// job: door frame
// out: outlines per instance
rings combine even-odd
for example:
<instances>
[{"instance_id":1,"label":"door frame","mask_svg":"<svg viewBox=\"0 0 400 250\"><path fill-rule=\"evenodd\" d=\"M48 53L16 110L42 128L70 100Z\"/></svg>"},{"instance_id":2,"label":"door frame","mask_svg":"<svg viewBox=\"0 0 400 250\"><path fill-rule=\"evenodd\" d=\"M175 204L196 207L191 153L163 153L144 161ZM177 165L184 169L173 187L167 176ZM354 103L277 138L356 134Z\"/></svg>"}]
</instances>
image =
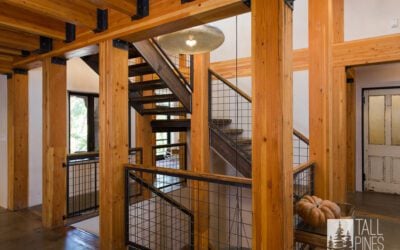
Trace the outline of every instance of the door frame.
<instances>
[{"instance_id":1,"label":"door frame","mask_svg":"<svg viewBox=\"0 0 400 250\"><path fill-rule=\"evenodd\" d=\"M364 138L365 138L364 134L365 130L364 118L365 118L364 114L365 110L365 102L364 95L365 91L376 90L395 89L400 89L400 85L396 86L382 87L376 87L362 88L361 91L361 123L362 121L361 128L361 141L362 139L361 146L361 160L362 170L361 174L362 186L362 191L366 193L365 186L365 181L366 177L365 168L365 142Z\"/></svg>"}]
</instances>

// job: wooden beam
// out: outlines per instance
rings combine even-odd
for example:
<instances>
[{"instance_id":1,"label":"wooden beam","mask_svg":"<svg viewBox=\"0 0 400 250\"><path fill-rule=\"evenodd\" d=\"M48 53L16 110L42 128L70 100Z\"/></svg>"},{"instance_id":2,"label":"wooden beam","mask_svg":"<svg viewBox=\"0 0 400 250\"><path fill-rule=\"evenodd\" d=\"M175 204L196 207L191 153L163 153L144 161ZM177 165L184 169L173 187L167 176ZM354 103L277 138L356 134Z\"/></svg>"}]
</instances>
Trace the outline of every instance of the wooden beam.
<instances>
[{"instance_id":1,"label":"wooden beam","mask_svg":"<svg viewBox=\"0 0 400 250\"><path fill-rule=\"evenodd\" d=\"M8 55L16 56L20 56L22 55L22 51L20 50L11 48L3 47L0 46L0 53Z\"/></svg>"},{"instance_id":2,"label":"wooden beam","mask_svg":"<svg viewBox=\"0 0 400 250\"><path fill-rule=\"evenodd\" d=\"M14 61L14 56L6 55L4 54L0 54L0 62L11 63Z\"/></svg>"},{"instance_id":3,"label":"wooden beam","mask_svg":"<svg viewBox=\"0 0 400 250\"><path fill-rule=\"evenodd\" d=\"M238 58L237 62L236 59L215 62L211 63L211 69L226 79L238 77L246 77L251 76L251 60L250 56L245 58ZM293 51L293 71L300 71L308 69L308 49L299 49Z\"/></svg>"},{"instance_id":4,"label":"wooden beam","mask_svg":"<svg viewBox=\"0 0 400 250\"><path fill-rule=\"evenodd\" d=\"M100 241L101 249L109 250L113 249L117 250L125 248L124 186L124 165L128 160L128 88L128 50L126 50L114 47L112 39L100 43L99 47L100 103L100 195Z\"/></svg>"},{"instance_id":5,"label":"wooden beam","mask_svg":"<svg viewBox=\"0 0 400 250\"><path fill-rule=\"evenodd\" d=\"M136 13L136 0L135 1L131 0L89 0L89 1L98 6L102 8L111 8L119 12L127 15L131 17L132 16Z\"/></svg>"},{"instance_id":6,"label":"wooden beam","mask_svg":"<svg viewBox=\"0 0 400 250\"><path fill-rule=\"evenodd\" d=\"M336 66L352 66L379 63L389 62L400 61L400 47L398 46L400 42L400 34L396 34L394 35L390 35L377 37L358 40L345 42L337 43L333 46L333 64Z\"/></svg>"},{"instance_id":7,"label":"wooden beam","mask_svg":"<svg viewBox=\"0 0 400 250\"><path fill-rule=\"evenodd\" d=\"M2 28L0 28L0 45L4 47L19 50L24 50L31 51L35 50L39 48L39 36L30 34L22 33L17 32Z\"/></svg>"},{"instance_id":8,"label":"wooden beam","mask_svg":"<svg viewBox=\"0 0 400 250\"><path fill-rule=\"evenodd\" d=\"M66 65L54 64L51 58L46 58L43 62L43 155L43 191L42 214L42 223L45 228L56 228L64 225L63 217L66 211L66 201L65 197L66 189L66 169L62 167L66 159L67 151L67 96L66 73Z\"/></svg>"},{"instance_id":9,"label":"wooden beam","mask_svg":"<svg viewBox=\"0 0 400 250\"><path fill-rule=\"evenodd\" d=\"M208 70L210 63L210 53L202 54L194 55L194 88L192 96L191 134L190 137L191 144L190 148L191 152L191 161L192 171L195 172L206 173L210 171L209 140L208 115ZM193 181L191 184L193 198L192 205L195 222L195 230L194 234L195 238L195 249L209 249L209 220L209 204L208 200L209 196L208 188L208 183Z\"/></svg>"},{"instance_id":10,"label":"wooden beam","mask_svg":"<svg viewBox=\"0 0 400 250\"><path fill-rule=\"evenodd\" d=\"M180 1L172 0L161 0L157 1L150 1L150 15L142 19L133 21L126 15L123 19L119 16L112 18L110 12L110 25L109 29L99 34L94 34L90 32L84 35L79 36L75 41L59 47L48 53L40 55L33 55L15 63L13 67L19 67L42 59L51 56L59 56L69 51L111 39L119 38L123 38L128 41L137 41L186 28L192 27L198 25L247 12L249 11L248 7L244 4L242 0L198 0L182 5Z\"/></svg>"},{"instance_id":11,"label":"wooden beam","mask_svg":"<svg viewBox=\"0 0 400 250\"><path fill-rule=\"evenodd\" d=\"M64 40L65 38L65 33L64 31L65 25L64 23L51 18L47 18L43 16L33 13L26 11L21 11L21 9L2 2L0 4L0 25L8 28L22 31L28 33L44 36L57 39ZM31 2L29 1L25 1L26 3Z\"/></svg>"},{"instance_id":12,"label":"wooden beam","mask_svg":"<svg viewBox=\"0 0 400 250\"><path fill-rule=\"evenodd\" d=\"M8 79L8 141L8 209L15 210L26 208L28 205L28 190L29 172L28 165L29 167L28 131L29 125L28 110L28 75L27 74L14 74L11 79Z\"/></svg>"},{"instance_id":13,"label":"wooden beam","mask_svg":"<svg viewBox=\"0 0 400 250\"><path fill-rule=\"evenodd\" d=\"M292 11L283 0L252 0L252 115L252 139L252 166L253 186L252 190L253 210L253 249L293 249L293 177L292 154L292 135L293 131L292 114Z\"/></svg>"},{"instance_id":14,"label":"wooden beam","mask_svg":"<svg viewBox=\"0 0 400 250\"><path fill-rule=\"evenodd\" d=\"M34 12L35 13L62 21L78 25L82 25L87 27L94 30L97 26L97 20L96 7L90 4L85 1L79 1L74 0L70 1L63 1L41 0L4 0L4 2L19 8Z\"/></svg>"}]
</instances>

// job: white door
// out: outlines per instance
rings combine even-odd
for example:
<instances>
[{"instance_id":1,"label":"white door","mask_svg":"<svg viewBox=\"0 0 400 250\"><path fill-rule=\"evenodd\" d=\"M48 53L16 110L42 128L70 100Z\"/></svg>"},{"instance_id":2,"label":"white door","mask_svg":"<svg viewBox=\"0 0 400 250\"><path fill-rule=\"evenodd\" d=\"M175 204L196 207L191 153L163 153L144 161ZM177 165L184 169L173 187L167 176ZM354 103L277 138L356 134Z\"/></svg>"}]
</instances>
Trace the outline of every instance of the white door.
<instances>
[{"instance_id":1,"label":"white door","mask_svg":"<svg viewBox=\"0 0 400 250\"><path fill-rule=\"evenodd\" d=\"M364 91L364 168L365 180L364 184L365 190L379 192L400 194L400 89L381 89L377 90L370 90Z\"/></svg>"}]
</instances>

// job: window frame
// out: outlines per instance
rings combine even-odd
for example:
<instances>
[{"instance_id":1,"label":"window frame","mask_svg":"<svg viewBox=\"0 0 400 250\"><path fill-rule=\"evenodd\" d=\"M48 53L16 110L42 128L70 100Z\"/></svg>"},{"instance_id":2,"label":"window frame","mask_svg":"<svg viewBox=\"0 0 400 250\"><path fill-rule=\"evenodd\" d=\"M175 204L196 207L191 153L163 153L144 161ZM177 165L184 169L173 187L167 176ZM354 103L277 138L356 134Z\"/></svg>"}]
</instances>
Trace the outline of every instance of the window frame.
<instances>
[{"instance_id":1,"label":"window frame","mask_svg":"<svg viewBox=\"0 0 400 250\"><path fill-rule=\"evenodd\" d=\"M96 97L99 101L99 94L97 93L80 92L74 91L68 91L68 151L71 155L71 103L70 101L72 96L85 97L86 97L88 102L87 110L87 125L88 129L87 142L87 152L95 152L95 130L94 107L94 101Z\"/></svg>"}]
</instances>

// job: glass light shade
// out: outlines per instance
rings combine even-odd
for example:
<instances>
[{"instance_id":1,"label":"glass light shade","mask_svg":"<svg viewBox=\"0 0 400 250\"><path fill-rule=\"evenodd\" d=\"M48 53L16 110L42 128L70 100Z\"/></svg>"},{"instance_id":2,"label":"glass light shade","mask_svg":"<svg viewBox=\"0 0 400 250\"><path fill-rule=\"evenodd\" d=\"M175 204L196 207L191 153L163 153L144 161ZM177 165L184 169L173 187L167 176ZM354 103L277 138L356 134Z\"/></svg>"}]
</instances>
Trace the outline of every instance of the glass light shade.
<instances>
[{"instance_id":1,"label":"glass light shade","mask_svg":"<svg viewBox=\"0 0 400 250\"><path fill-rule=\"evenodd\" d=\"M158 44L166 51L171 54L195 54L206 53L216 49L221 46L225 39L223 32L219 29L215 27L208 25L202 25L191 28L168 34L158 37L157 40Z\"/></svg>"}]
</instances>

